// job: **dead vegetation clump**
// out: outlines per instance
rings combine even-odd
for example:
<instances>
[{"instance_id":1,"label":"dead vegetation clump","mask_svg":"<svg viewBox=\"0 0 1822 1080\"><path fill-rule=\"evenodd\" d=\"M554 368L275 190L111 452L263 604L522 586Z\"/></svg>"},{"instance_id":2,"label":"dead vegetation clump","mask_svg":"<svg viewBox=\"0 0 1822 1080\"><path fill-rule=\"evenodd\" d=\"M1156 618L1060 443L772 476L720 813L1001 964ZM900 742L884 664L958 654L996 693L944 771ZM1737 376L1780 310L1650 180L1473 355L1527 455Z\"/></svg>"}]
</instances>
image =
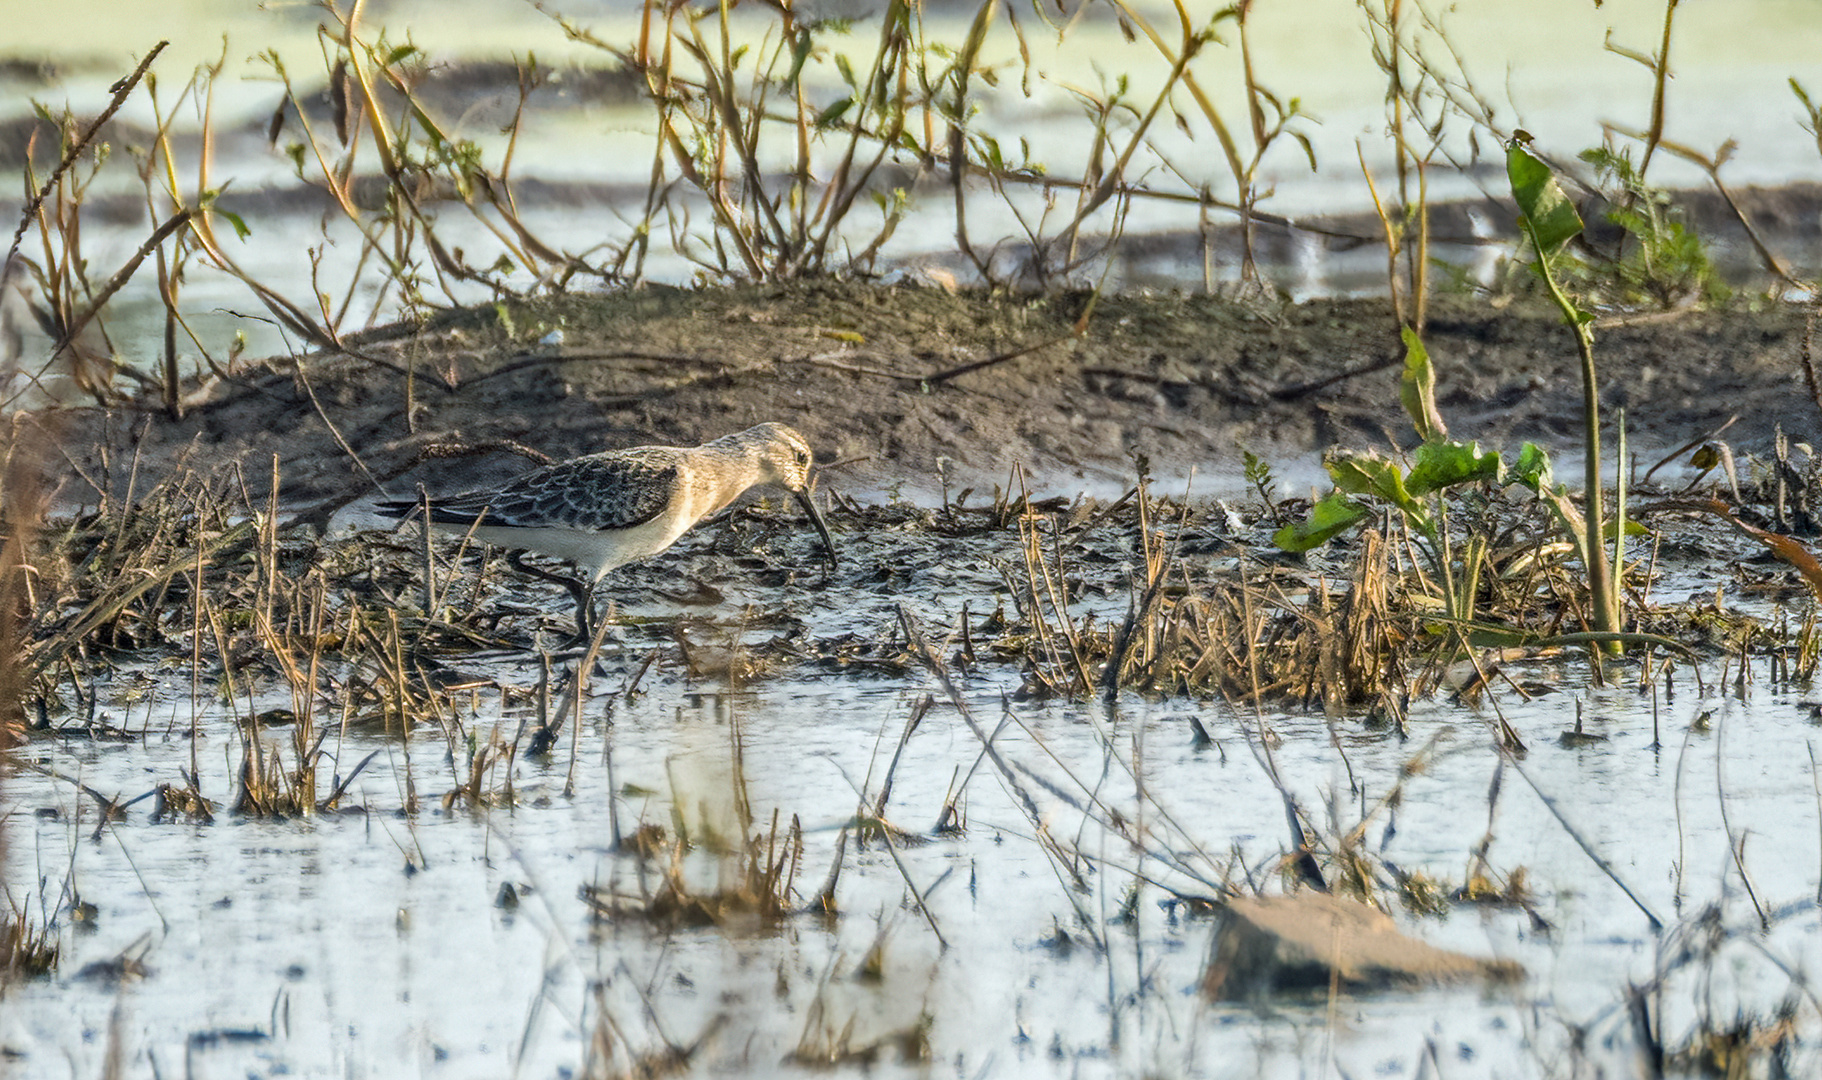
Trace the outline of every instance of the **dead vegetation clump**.
<instances>
[{"instance_id":1,"label":"dead vegetation clump","mask_svg":"<svg viewBox=\"0 0 1822 1080\"><path fill-rule=\"evenodd\" d=\"M1027 654L1034 656L1022 692L1028 697L1083 696L1127 690L1156 695L1216 696L1232 700L1321 708L1334 714L1354 712L1401 714L1400 697L1409 691L1401 675L1421 637L1420 613L1397 603L1398 584L1385 573L1384 544L1377 534L1368 534L1352 579L1340 583L1291 567L1255 561L1240 553L1231 573L1210 574L1153 563L1133 585L1126 615L1117 622L1074 617L1056 605L1055 569L1040 569L1035 576L1047 609L1037 616Z\"/></svg>"},{"instance_id":2,"label":"dead vegetation clump","mask_svg":"<svg viewBox=\"0 0 1822 1080\"><path fill-rule=\"evenodd\" d=\"M38 594L34 559L48 493L42 460L9 438L0 453L0 753L24 741L25 705L30 682L25 661L28 636ZM49 926L33 926L27 912L9 901L8 908L0 917L0 992L12 979L50 974L57 965L59 950ZM0 868L7 864L7 822L0 820ZM0 787L4 787L9 763L0 758Z\"/></svg>"},{"instance_id":3,"label":"dead vegetation clump","mask_svg":"<svg viewBox=\"0 0 1822 1080\"><path fill-rule=\"evenodd\" d=\"M326 546L306 530L281 528L275 498L254 504L238 477L208 479L187 472L125 501L104 500L99 507L33 531L11 530L7 552L24 551L7 580L11 663L6 666L13 738L135 736L95 714L101 686L146 680L155 687L175 665L189 667L192 700L199 713L211 705L231 711L240 754L230 812L246 815L306 815L336 808L371 758L339 764L339 744L350 729L381 731L402 738L430 724L461 746L476 690L486 684L452 672L432 654L490 639L475 629L445 630L450 621L417 615L388 582L408 577L369 560L365 571L346 562L359 545ZM188 774L182 784L159 785L157 818L209 820L215 811ZM460 800L473 804L496 799L500 756L485 747L453 787Z\"/></svg>"},{"instance_id":4,"label":"dead vegetation clump","mask_svg":"<svg viewBox=\"0 0 1822 1080\"><path fill-rule=\"evenodd\" d=\"M4 989L5 984L14 980L46 976L56 970L61 952L53 930L49 925L33 926L28 912L9 906L6 915L0 918L0 990Z\"/></svg>"},{"instance_id":5,"label":"dead vegetation clump","mask_svg":"<svg viewBox=\"0 0 1822 1080\"><path fill-rule=\"evenodd\" d=\"M692 880L690 860L691 842L680 835L659 851L649 845L634 849L640 857L639 892L627 893L596 885L583 885L581 896L598 918L613 920L636 919L667 927L697 927L748 928L773 926L803 909L794 899L793 885L803 853L802 827L795 816L784 826L776 813L769 828L748 836L733 849L712 853L718 864L717 882L707 888ZM648 863L660 862L655 884L647 877Z\"/></svg>"},{"instance_id":6,"label":"dead vegetation clump","mask_svg":"<svg viewBox=\"0 0 1822 1080\"><path fill-rule=\"evenodd\" d=\"M1023 561L1004 575L1020 616L981 648L964 641L966 655L1017 656L1027 664L1022 695L1083 697L1127 691L1166 696L1217 697L1255 707L1319 708L1330 716L1357 715L1401 725L1408 701L1450 683L1452 665L1479 649L1535 645L1588 624L1585 604L1562 565L1568 546L1550 542L1540 514L1492 499L1457 515L1467 533L1450 582L1441 580L1396 520L1362 531L1352 543L1338 544L1319 560L1270 552L1244 535L1225 536L1213 546L1190 506L1151 498L1140 484L1112 520L1133 535L1133 558L1123 575L1125 613L1114 617L1087 602L1088 558L1061 515L1020 517ZM1450 606L1475 612L1472 621L1449 616ZM1449 604L1451 588L1466 602ZM1103 592L1118 598L1118 583Z\"/></svg>"},{"instance_id":7,"label":"dead vegetation clump","mask_svg":"<svg viewBox=\"0 0 1822 1080\"><path fill-rule=\"evenodd\" d=\"M605 920L635 919L666 927L770 928L804 909L795 900L794 886L804 855L804 829L795 814L787 822L775 808L766 828L757 828L750 800L741 728L737 718L730 724L728 773L720 782L725 790L698 792L693 799L682 781L673 774L672 829L669 838L661 827L645 822L624 838L617 837L616 847L635 855L636 890L623 890L611 885L584 885L579 893L596 917ZM703 886L703 858L713 863L714 884Z\"/></svg>"}]
</instances>

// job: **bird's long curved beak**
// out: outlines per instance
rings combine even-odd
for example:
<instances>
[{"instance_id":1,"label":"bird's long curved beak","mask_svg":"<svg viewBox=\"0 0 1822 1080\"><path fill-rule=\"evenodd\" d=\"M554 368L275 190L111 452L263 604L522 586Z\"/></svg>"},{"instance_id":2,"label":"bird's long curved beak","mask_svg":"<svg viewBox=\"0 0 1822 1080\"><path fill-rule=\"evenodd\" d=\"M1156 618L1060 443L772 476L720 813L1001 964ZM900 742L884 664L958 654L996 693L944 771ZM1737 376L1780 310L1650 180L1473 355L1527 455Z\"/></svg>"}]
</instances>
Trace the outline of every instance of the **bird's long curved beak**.
<instances>
[{"instance_id":1,"label":"bird's long curved beak","mask_svg":"<svg viewBox=\"0 0 1822 1080\"><path fill-rule=\"evenodd\" d=\"M824 545L828 563L829 572L832 574L836 571L838 563L834 544L828 527L820 511L807 490L793 491L797 500L809 516Z\"/></svg>"}]
</instances>

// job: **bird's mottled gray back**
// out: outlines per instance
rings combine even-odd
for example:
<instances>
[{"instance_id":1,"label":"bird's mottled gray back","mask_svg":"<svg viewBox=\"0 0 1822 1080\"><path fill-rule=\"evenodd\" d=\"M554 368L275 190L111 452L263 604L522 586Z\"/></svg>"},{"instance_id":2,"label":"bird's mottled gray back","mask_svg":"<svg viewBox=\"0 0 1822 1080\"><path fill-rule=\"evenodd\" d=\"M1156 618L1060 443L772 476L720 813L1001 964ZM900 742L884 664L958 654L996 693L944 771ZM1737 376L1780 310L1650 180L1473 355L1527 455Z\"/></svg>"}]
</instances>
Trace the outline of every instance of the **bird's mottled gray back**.
<instances>
[{"instance_id":1,"label":"bird's mottled gray back","mask_svg":"<svg viewBox=\"0 0 1822 1080\"><path fill-rule=\"evenodd\" d=\"M503 490L464 493L432 504L433 519L445 523L469 523L485 511L484 524L505 527L569 527L594 531L632 528L652 520L666 509L678 472L676 452L668 448L646 447L587 456L545 467L518 478Z\"/></svg>"}]
</instances>

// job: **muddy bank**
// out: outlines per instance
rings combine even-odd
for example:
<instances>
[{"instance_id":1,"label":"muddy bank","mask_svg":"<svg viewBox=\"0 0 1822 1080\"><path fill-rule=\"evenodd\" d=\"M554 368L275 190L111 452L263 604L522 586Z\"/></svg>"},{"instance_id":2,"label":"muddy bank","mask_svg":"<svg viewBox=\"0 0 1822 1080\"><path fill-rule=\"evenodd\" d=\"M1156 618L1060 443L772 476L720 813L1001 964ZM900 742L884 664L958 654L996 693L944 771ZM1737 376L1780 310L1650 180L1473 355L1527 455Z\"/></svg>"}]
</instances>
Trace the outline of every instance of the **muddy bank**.
<instances>
[{"instance_id":1,"label":"muddy bank","mask_svg":"<svg viewBox=\"0 0 1822 1080\"><path fill-rule=\"evenodd\" d=\"M561 297L446 314L423 328L394 328L349 342L349 352L270 360L193 388L187 415L175 423L150 407L74 410L38 422L83 472L64 494L163 475L181 463L216 471L241 463L251 491L262 491L277 454L285 498L298 506L411 490L412 482L471 483L526 467L512 452L446 456L452 448L518 444L555 458L643 442L693 443L768 419L801 428L831 468L823 482L846 490L928 492L1003 484L1016 466L1056 489L1109 484L1130 478L1138 454L1162 477L1190 473L1235 485L1244 448L1279 463L1310 460L1328 445L1379 447L1416 441L1398 403L1397 370L1403 351L1382 300L1284 302L1170 295L1102 297L1082 336L1072 335L1088 296L1000 297L933 287L820 283L691 291L662 287L609 295ZM1814 439L1819 417L1799 374L1805 312L1792 306L1737 307L1613 321L1596 333L1608 420L1625 408L1630 441L1640 457L1693 440L1737 417L1725 437L1737 451L1763 451L1780 427L1795 439ZM1576 448L1581 390L1573 338L1556 317L1534 306L1451 299L1434 306L1426 338L1438 366L1438 400L1454 436L1504 448L1530 438L1561 454Z\"/></svg>"}]
</instances>

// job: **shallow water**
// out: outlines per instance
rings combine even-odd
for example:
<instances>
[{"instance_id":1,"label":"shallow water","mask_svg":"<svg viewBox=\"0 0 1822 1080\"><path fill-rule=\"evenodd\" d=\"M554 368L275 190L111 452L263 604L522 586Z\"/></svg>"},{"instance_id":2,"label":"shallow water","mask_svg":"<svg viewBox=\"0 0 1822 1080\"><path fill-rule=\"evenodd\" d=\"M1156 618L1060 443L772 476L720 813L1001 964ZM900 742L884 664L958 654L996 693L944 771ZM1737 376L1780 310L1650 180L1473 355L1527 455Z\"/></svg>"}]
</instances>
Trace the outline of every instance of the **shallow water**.
<instances>
[{"instance_id":1,"label":"shallow water","mask_svg":"<svg viewBox=\"0 0 1822 1080\"><path fill-rule=\"evenodd\" d=\"M784 673L742 685L687 674L668 649L631 699L618 691L650 648L630 626L589 694L575 738L509 766L514 801L477 809L441 801L465 779L473 746L519 739L538 669L521 655L462 663L521 690L503 714L498 690L480 690L455 717L401 739L366 728L326 736L337 774L377 751L336 812L282 821L228 815L241 742L220 707L193 708L188 666L122 671L97 686L100 720L133 734L128 741L36 738L7 777L8 890L38 918L53 909L64 958L55 977L11 987L0 1030L16 1075L99 1075L113 1024L131 1074L582 1076L591 1037L604 1022L616 1047L696 1046L685 1073L830 1073L791 1057L838 1059L835 1074L1429 1076L1562 1077L1590 1064L1628 1076L1635 1052L1624 991L1664 976L1665 1042L1680 1046L1705 1008L1716 1025L1798 997L1790 971L1816 964L1818 860L1814 710L1789 689L1675 675L1673 696L1588 687L1578 659L1508 667L1533 700L1501 687L1497 707L1530 748L1503 769L1489 739L1492 709L1432 700L1413 706L1408 737L1308 714L1245 714L1205 701L1124 699L1115 707L1013 701L1016 674L995 665L957 676L962 698L1011 771L982 760L980 741L928 675ZM1457 905L1445 920L1403 918L1406 929L1438 945L1521 962L1530 975L1517 985L1242 1006L1207 1002L1195 991L1214 928L1163 891L1206 897L1221 880L1275 890L1288 835L1268 766L1328 839L1368 818L1364 843L1381 865L1459 885L1489 825L1489 786L1499 778L1488 858L1495 873L1526 872L1533 908ZM756 830L797 817L805 832L794 902L815 897L862 795L876 800L906 720L925 693L939 700L906 744L884 816L914 836L847 847L833 920L802 914L777 924L665 930L633 917L596 919L579 890L604 885L631 896L656 886L666 864L612 851L612 837L646 821L699 836L736 836L734 741ZM218 808L215 824L152 823L149 799L97 832L95 806L71 781L128 800L191 769ZM955 623L955 587L929 591L930 578L975 572L927 565L898 590L927 630ZM862 626L877 613L838 590L799 610L817 636ZM733 864L699 849L682 869L705 892ZM1671 962L1680 945L1723 930L1737 935L1697 961ZM119 981L82 972L124 954L143 962L145 974ZM1145 857L1093 807L1098 803L1145 830ZM966 822L960 834L930 835L953 789ZM271 685L232 711L290 706L288 693ZM97 910L81 930L65 908L74 892ZM1595 743L1559 744L1579 712ZM1729 852L1729 834L1742 842L1750 897ZM264 735L290 761L289 727ZM1570 828L1611 866L1611 879L1581 849ZM1666 926L1659 934L1613 878ZM1403 779L1397 808L1376 806ZM504 767L483 786L503 797ZM1773 925L1758 933L1753 895ZM1197 746L1192 715L1214 739Z\"/></svg>"}]
</instances>

